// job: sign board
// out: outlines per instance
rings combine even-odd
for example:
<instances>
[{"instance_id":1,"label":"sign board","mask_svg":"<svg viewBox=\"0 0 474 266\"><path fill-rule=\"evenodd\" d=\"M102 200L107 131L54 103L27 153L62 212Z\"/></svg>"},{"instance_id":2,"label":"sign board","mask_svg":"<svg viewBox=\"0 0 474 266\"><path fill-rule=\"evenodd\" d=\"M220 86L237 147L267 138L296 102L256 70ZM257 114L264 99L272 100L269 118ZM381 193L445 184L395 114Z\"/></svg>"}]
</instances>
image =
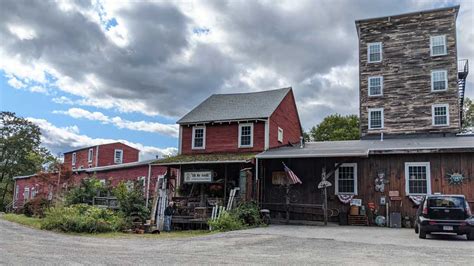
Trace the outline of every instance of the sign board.
<instances>
[{"instance_id":1,"label":"sign board","mask_svg":"<svg viewBox=\"0 0 474 266\"><path fill-rule=\"evenodd\" d=\"M399 191L389 191L389 197L399 197L400 195L399 196Z\"/></svg>"},{"instance_id":2,"label":"sign board","mask_svg":"<svg viewBox=\"0 0 474 266\"><path fill-rule=\"evenodd\" d=\"M353 199L350 201L350 205L353 206L361 206L362 204L362 199Z\"/></svg>"},{"instance_id":3,"label":"sign board","mask_svg":"<svg viewBox=\"0 0 474 266\"><path fill-rule=\"evenodd\" d=\"M192 172L185 172L184 175L184 182L187 183L207 183L212 182L213 172L211 171L194 171Z\"/></svg>"},{"instance_id":4,"label":"sign board","mask_svg":"<svg viewBox=\"0 0 474 266\"><path fill-rule=\"evenodd\" d=\"M318 185L318 189L320 189L332 186L332 184L328 181L325 180L321 181Z\"/></svg>"},{"instance_id":5,"label":"sign board","mask_svg":"<svg viewBox=\"0 0 474 266\"><path fill-rule=\"evenodd\" d=\"M286 173L283 171L276 171L272 172L272 184L275 185L283 185L287 183L286 181L287 181Z\"/></svg>"}]
</instances>

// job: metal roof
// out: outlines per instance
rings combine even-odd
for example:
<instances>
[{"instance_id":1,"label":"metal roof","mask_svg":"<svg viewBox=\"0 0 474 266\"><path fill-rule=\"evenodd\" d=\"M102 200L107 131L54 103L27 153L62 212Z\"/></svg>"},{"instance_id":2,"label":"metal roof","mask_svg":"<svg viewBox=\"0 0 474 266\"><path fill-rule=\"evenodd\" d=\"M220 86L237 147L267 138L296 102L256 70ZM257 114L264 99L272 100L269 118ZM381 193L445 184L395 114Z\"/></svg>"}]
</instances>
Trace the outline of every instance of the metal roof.
<instances>
[{"instance_id":1,"label":"metal roof","mask_svg":"<svg viewBox=\"0 0 474 266\"><path fill-rule=\"evenodd\" d=\"M32 175L17 176L13 177L13 180L20 179L25 179L36 176L38 174L30 174Z\"/></svg>"},{"instance_id":2,"label":"metal roof","mask_svg":"<svg viewBox=\"0 0 474 266\"><path fill-rule=\"evenodd\" d=\"M285 147L268 150L255 156L260 159L281 158L302 158L325 157L367 157L371 154L393 154L416 153L425 153L442 152L448 150L459 150L466 149L474 153L474 136L462 136L462 137L410 138L375 140L332 141L322 142L307 142L303 148L297 147Z\"/></svg>"},{"instance_id":3,"label":"metal roof","mask_svg":"<svg viewBox=\"0 0 474 266\"><path fill-rule=\"evenodd\" d=\"M224 94L216 94L212 95L176 122L179 124L201 123L208 122L225 121L266 118L270 117L287 94L291 91L291 87L288 88L250 93Z\"/></svg>"},{"instance_id":4,"label":"metal roof","mask_svg":"<svg viewBox=\"0 0 474 266\"><path fill-rule=\"evenodd\" d=\"M183 155L179 155L171 157L158 160L153 164L158 165L169 166L174 165L197 164L205 164L228 163L246 163L250 161L255 157L256 153L215 153L213 154L201 154Z\"/></svg>"}]
</instances>

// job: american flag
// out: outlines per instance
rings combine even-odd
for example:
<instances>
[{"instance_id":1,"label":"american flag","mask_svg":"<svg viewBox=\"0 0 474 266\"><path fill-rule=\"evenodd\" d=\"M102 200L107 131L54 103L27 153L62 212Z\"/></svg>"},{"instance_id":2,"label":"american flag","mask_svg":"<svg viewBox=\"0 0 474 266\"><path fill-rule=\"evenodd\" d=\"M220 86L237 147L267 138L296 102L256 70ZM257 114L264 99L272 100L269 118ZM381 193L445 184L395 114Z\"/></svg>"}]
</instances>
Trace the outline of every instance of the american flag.
<instances>
[{"instance_id":1,"label":"american flag","mask_svg":"<svg viewBox=\"0 0 474 266\"><path fill-rule=\"evenodd\" d=\"M290 184L302 184L302 181L297 177L295 173L282 162L284 167L285 172L290 181Z\"/></svg>"}]
</instances>

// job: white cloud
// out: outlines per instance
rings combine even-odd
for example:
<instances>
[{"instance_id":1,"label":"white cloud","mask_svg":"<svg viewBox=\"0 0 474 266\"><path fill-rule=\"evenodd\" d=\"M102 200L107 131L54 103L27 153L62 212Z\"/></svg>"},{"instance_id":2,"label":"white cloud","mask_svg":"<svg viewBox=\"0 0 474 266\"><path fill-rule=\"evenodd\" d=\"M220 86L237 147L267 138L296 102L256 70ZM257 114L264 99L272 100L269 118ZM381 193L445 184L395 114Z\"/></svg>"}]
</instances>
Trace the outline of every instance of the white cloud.
<instances>
[{"instance_id":1,"label":"white cloud","mask_svg":"<svg viewBox=\"0 0 474 266\"><path fill-rule=\"evenodd\" d=\"M65 152L69 150L113 142L122 142L140 150L140 160L152 159L158 156L169 155L173 155L177 153L177 149L173 147L164 148L160 148L152 146L147 146L140 143L135 143L119 139L112 139L92 138L88 136L79 134L79 129L77 126L61 127L57 127L46 120L42 119L32 118L26 118L40 127L42 135L41 139L42 145L49 149L54 154Z\"/></svg>"},{"instance_id":2,"label":"white cloud","mask_svg":"<svg viewBox=\"0 0 474 266\"><path fill-rule=\"evenodd\" d=\"M8 84L13 87L17 89L20 89L26 87L26 84L25 84L21 81L14 77L12 77L8 80Z\"/></svg>"},{"instance_id":3,"label":"white cloud","mask_svg":"<svg viewBox=\"0 0 474 266\"><path fill-rule=\"evenodd\" d=\"M7 24L7 27L10 32L11 33L21 40L30 40L34 38L36 38L36 33L33 29L26 26L10 24Z\"/></svg>"},{"instance_id":4,"label":"white cloud","mask_svg":"<svg viewBox=\"0 0 474 266\"><path fill-rule=\"evenodd\" d=\"M174 137L178 137L178 126L174 124L164 124L155 122L143 121L133 121L125 120L117 116L115 117L111 117L107 116L100 112L92 112L79 108L71 108L66 111L53 111L53 113L58 114L63 114L77 119L81 119L81 118L100 122L104 124L111 124L119 128L123 129L123 128L131 130L155 133L162 134Z\"/></svg>"}]
</instances>

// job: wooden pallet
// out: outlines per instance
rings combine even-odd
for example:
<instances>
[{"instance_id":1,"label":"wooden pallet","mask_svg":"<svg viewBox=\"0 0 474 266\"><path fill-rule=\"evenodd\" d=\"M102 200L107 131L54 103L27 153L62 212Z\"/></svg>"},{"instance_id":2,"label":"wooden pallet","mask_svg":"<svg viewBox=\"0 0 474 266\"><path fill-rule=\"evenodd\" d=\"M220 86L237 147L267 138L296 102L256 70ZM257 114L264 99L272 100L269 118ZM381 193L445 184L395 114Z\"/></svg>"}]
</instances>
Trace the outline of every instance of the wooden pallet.
<instances>
[{"instance_id":1,"label":"wooden pallet","mask_svg":"<svg viewBox=\"0 0 474 266\"><path fill-rule=\"evenodd\" d=\"M368 225L368 221L367 216L363 215L348 215L348 224L351 225L359 225L366 226Z\"/></svg>"}]
</instances>

